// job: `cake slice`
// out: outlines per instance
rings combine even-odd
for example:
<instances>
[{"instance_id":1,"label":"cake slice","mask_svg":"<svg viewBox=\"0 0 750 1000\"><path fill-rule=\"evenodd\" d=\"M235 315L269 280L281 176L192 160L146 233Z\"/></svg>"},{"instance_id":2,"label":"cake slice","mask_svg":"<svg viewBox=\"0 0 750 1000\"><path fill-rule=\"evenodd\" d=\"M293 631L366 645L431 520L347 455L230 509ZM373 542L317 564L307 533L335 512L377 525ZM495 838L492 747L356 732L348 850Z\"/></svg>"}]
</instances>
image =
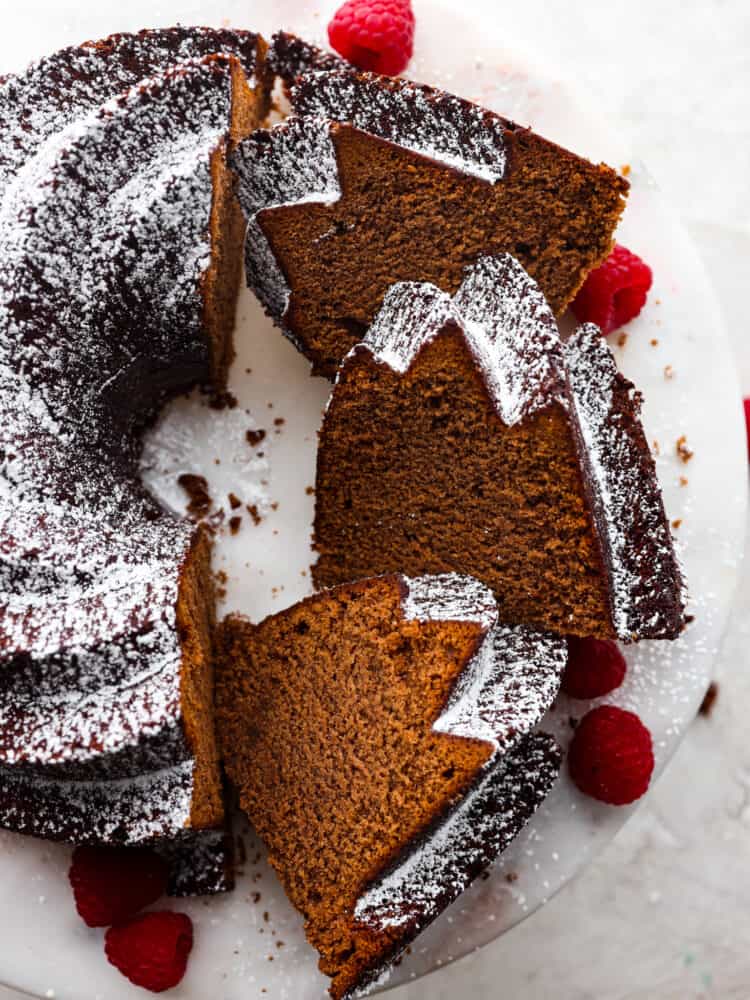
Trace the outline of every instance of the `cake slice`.
<instances>
[{"instance_id":1,"label":"cake slice","mask_svg":"<svg viewBox=\"0 0 750 1000\"><path fill-rule=\"evenodd\" d=\"M396 575L358 582L314 596L254 626L234 616L220 626L217 674L217 715L220 744L227 774L239 791L240 803L269 849L269 858L292 902L304 916L307 937L320 954L320 969L331 978L331 997L349 997L381 976L403 950L508 844L537 808L556 777L561 753L552 737L531 733L556 695L566 657L563 640L524 628L499 625L493 595L475 581L454 575L413 579Z\"/></svg>"},{"instance_id":2,"label":"cake slice","mask_svg":"<svg viewBox=\"0 0 750 1000\"><path fill-rule=\"evenodd\" d=\"M504 620L576 635L625 639L677 637L684 623L682 581L650 453L639 417L640 397L617 371L611 352L595 326L581 328L566 344L561 341L552 311L535 283L512 256L482 258L468 270L454 298L428 283L402 283L391 289L373 326L342 363L321 429L316 482L315 544L320 556L312 572L319 588L391 570L414 574L454 571L471 574L493 590Z\"/></svg>"},{"instance_id":3,"label":"cake slice","mask_svg":"<svg viewBox=\"0 0 750 1000\"><path fill-rule=\"evenodd\" d=\"M628 183L607 166L593 164L491 112L449 94L407 81L331 68L302 74L291 91L295 116L269 131L258 131L240 146L232 161L240 177L239 196L250 227L245 253L248 281L272 317L311 360L314 371L332 377L345 354L364 335L391 284L400 281L430 281L448 293L457 291L465 267L483 255L508 251L518 258L538 282L556 314L564 309L591 269L608 254ZM273 57L283 64L289 57L289 45Z\"/></svg>"}]
</instances>

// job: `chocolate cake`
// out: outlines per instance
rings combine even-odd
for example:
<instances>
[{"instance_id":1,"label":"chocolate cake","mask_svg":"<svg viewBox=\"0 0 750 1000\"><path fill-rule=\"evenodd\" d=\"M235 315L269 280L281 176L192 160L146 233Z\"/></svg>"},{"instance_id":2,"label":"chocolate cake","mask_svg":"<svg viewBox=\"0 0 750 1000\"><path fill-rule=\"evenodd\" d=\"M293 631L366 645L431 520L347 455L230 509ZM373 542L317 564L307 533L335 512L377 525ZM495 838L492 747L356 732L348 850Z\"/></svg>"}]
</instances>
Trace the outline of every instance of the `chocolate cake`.
<instances>
[{"instance_id":1,"label":"chocolate cake","mask_svg":"<svg viewBox=\"0 0 750 1000\"><path fill-rule=\"evenodd\" d=\"M415 936L490 864L525 824L556 779L561 754L553 738L533 731L556 695L566 657L563 639L524 628L499 624L493 595L475 581L454 575L411 579L396 575L357 582L310 598L254 626L234 615L219 627L217 675L217 727L226 768L292 902L304 914L307 937L320 953L320 969L332 979L331 997L350 997L380 977Z\"/></svg>"},{"instance_id":2,"label":"chocolate cake","mask_svg":"<svg viewBox=\"0 0 750 1000\"><path fill-rule=\"evenodd\" d=\"M283 83L287 95L298 77L309 71L352 70L351 65L334 53L319 47L289 32L280 31L273 34L267 53L267 62L270 69Z\"/></svg>"},{"instance_id":3,"label":"chocolate cake","mask_svg":"<svg viewBox=\"0 0 750 1000\"><path fill-rule=\"evenodd\" d=\"M475 576L494 591L503 620L576 635L626 639L677 637L684 623L682 581L647 442L639 419L640 397L617 370L608 346L595 326L582 327L564 344L552 313L536 283L513 257L481 257L467 272L454 297L427 283L402 283L391 288L372 327L341 365L320 434L316 486L315 542L320 557L313 571L316 586L329 586L367 575L396 571L412 574L457 571Z\"/></svg>"},{"instance_id":4,"label":"chocolate cake","mask_svg":"<svg viewBox=\"0 0 750 1000\"><path fill-rule=\"evenodd\" d=\"M269 131L259 130L239 146L232 162L240 177L239 196L249 224L246 258L248 281L273 319L312 361L314 371L332 377L347 351L361 339L393 282L427 280L451 294L457 291L465 267L487 253L511 252L536 279L557 314L569 303L588 272L608 254L628 183L607 166L596 166L501 117L457 97L409 82L343 69L302 73L291 90L294 116ZM288 56L281 49L272 58L282 63Z\"/></svg>"},{"instance_id":5,"label":"chocolate cake","mask_svg":"<svg viewBox=\"0 0 750 1000\"><path fill-rule=\"evenodd\" d=\"M0 77L0 202L6 186L26 161L36 153L40 145L75 120L138 83L181 61L222 53L236 57L254 94L258 121L262 121L268 113L273 72L266 63L267 44L258 34L243 30L194 26L177 26L164 29L114 34L104 39L62 49L34 63L22 74Z\"/></svg>"},{"instance_id":6,"label":"chocolate cake","mask_svg":"<svg viewBox=\"0 0 750 1000\"><path fill-rule=\"evenodd\" d=\"M170 516L145 490L138 477L139 432L170 394L201 381L221 389L229 360L243 228L226 162L228 150L257 123L268 107L260 41L248 34L177 29L114 38L61 53L0 85L4 190L0 207L0 825L22 832L78 842L128 843L158 838L173 857L193 859L174 874L173 888L211 890L224 885L223 804L212 710L212 628L214 612L207 537L193 525ZM243 62L231 55L183 58L219 47L241 49ZM242 65L262 68L253 93ZM135 85L116 96L124 81Z\"/></svg>"}]
</instances>

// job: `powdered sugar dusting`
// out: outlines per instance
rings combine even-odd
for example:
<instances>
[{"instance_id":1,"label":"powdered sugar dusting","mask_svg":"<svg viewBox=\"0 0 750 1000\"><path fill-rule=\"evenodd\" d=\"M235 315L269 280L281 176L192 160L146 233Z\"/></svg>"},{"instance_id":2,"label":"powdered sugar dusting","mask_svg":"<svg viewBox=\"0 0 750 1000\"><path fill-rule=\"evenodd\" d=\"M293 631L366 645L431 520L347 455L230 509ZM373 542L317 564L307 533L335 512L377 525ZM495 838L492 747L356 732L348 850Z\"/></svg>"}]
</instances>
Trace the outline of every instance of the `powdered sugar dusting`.
<instances>
[{"instance_id":1,"label":"powdered sugar dusting","mask_svg":"<svg viewBox=\"0 0 750 1000\"><path fill-rule=\"evenodd\" d=\"M407 371L420 349L440 332L449 321L459 322L450 296L433 285L423 282L401 282L391 286L386 293L382 305L367 332L364 343L376 359L402 375Z\"/></svg>"},{"instance_id":2,"label":"powdered sugar dusting","mask_svg":"<svg viewBox=\"0 0 750 1000\"><path fill-rule=\"evenodd\" d=\"M36 152L43 142L110 98L178 62L220 52L237 56L251 82L256 71L257 35L239 30L192 27L176 27L162 30L145 30L135 34L117 34L102 42L63 49L31 65L22 75L10 76L0 80L0 202L5 187L15 174Z\"/></svg>"},{"instance_id":3,"label":"powdered sugar dusting","mask_svg":"<svg viewBox=\"0 0 750 1000\"><path fill-rule=\"evenodd\" d=\"M481 739L493 744L496 750L509 748L539 723L557 695L567 658L567 647L564 638L524 627L496 624L489 633L478 653L464 671L455 686L445 710L432 726L437 731L465 738Z\"/></svg>"},{"instance_id":4,"label":"powdered sugar dusting","mask_svg":"<svg viewBox=\"0 0 750 1000\"><path fill-rule=\"evenodd\" d=\"M238 197L248 222L245 254L248 283L272 317L281 321L287 312L290 294L288 283L262 230L258 214L265 209L307 202L331 203L339 199L341 195L336 158L327 123L323 120L291 118L268 132L257 131L244 141L232 155L231 162L239 178Z\"/></svg>"},{"instance_id":5,"label":"powdered sugar dusting","mask_svg":"<svg viewBox=\"0 0 750 1000\"><path fill-rule=\"evenodd\" d=\"M528 821L555 781L560 765L560 751L552 737L537 733L528 737L507 755L497 754L486 766L476 785L416 848L365 892L356 903L355 919L375 930L408 929L410 939L422 930L480 874L502 852Z\"/></svg>"},{"instance_id":6,"label":"powdered sugar dusting","mask_svg":"<svg viewBox=\"0 0 750 1000\"><path fill-rule=\"evenodd\" d=\"M363 342L377 359L400 373L407 371L424 344L438 335L449 322L462 331L468 348L476 360L478 369L504 423L509 427L552 402L567 403L566 384L562 344L554 317L536 283L512 256L506 254L495 257L484 257L469 267L457 294L452 298L428 283L400 283L390 289Z\"/></svg>"},{"instance_id":7,"label":"powdered sugar dusting","mask_svg":"<svg viewBox=\"0 0 750 1000\"><path fill-rule=\"evenodd\" d=\"M556 697L567 654L564 639L522 627L496 624L496 606L490 590L471 578L449 574L405 580L408 592L402 603L406 617L422 620L477 620L487 629L478 650L459 677L444 712L432 726L435 731L463 738L488 740L495 749L490 760L480 772L473 787L412 846L392 868L379 877L356 901L354 919L379 932L397 930L403 947L430 922L510 843L545 797L557 775L561 754L554 739L543 734L529 735ZM370 989L392 962L371 971L364 986Z\"/></svg>"},{"instance_id":8,"label":"powdered sugar dusting","mask_svg":"<svg viewBox=\"0 0 750 1000\"><path fill-rule=\"evenodd\" d=\"M175 611L181 570L195 529L165 513L143 488L137 477L138 438L133 431L160 403L170 380L194 381L208 373L208 356L199 283L210 259L209 224L212 195L210 157L228 131L231 96L230 67L226 58L183 63L75 120L43 143L45 127L54 131L62 121L50 111L37 137L34 156L22 165L7 186L0 213L0 511L0 747L3 824L42 836L127 840L173 835L189 821L193 763L182 732L179 682L181 654ZM148 759L152 772L136 778L118 778ZM60 104L75 118L75 92ZM61 776L76 775L70 783L52 776L57 765Z\"/></svg>"},{"instance_id":9,"label":"powdered sugar dusting","mask_svg":"<svg viewBox=\"0 0 750 1000\"><path fill-rule=\"evenodd\" d=\"M640 397L632 385L618 374L613 357L597 326L589 324L580 327L565 345L565 355L581 444L581 459L587 470L592 493L591 502L602 540L610 581L613 624L619 638L626 640L645 635L653 638L674 636L682 625L685 603L684 583L668 526L653 463L640 422Z\"/></svg>"},{"instance_id":10,"label":"powdered sugar dusting","mask_svg":"<svg viewBox=\"0 0 750 1000\"><path fill-rule=\"evenodd\" d=\"M292 88L291 97L294 110L297 114L316 116L346 123L407 149L490 183L494 183L504 178L507 160L505 135L510 123L481 107L447 93L401 79L392 79L345 70L311 71L303 75Z\"/></svg>"},{"instance_id":11,"label":"powdered sugar dusting","mask_svg":"<svg viewBox=\"0 0 750 1000\"><path fill-rule=\"evenodd\" d=\"M408 593L402 602L403 615L408 619L427 621L478 621L487 629L497 621L497 605L490 590L474 578L458 574L426 575L418 578L404 578Z\"/></svg>"},{"instance_id":12,"label":"powdered sugar dusting","mask_svg":"<svg viewBox=\"0 0 750 1000\"><path fill-rule=\"evenodd\" d=\"M0 825L31 835L66 839L79 843L108 843L129 844L151 839L179 836L189 823L192 797L192 761L188 760L166 769L123 780L86 782L49 780L34 773L0 767Z\"/></svg>"}]
</instances>

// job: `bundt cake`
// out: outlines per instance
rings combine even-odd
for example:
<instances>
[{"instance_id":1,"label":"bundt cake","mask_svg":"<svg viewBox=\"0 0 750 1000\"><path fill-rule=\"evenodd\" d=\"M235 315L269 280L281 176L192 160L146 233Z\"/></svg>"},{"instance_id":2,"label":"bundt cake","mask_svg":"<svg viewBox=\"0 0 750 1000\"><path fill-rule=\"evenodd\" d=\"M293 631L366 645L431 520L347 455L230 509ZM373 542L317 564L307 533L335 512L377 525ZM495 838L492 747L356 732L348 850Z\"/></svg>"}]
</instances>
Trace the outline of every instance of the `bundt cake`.
<instances>
[{"instance_id":1,"label":"bundt cake","mask_svg":"<svg viewBox=\"0 0 750 1000\"><path fill-rule=\"evenodd\" d=\"M42 143L74 121L140 82L181 61L222 53L237 57L255 97L257 119L262 121L268 113L273 72L266 62L267 43L258 35L244 30L178 26L170 28L115 34L104 39L62 49L32 64L23 74L0 77L0 201L4 189L23 164L35 154Z\"/></svg>"},{"instance_id":2,"label":"bundt cake","mask_svg":"<svg viewBox=\"0 0 750 1000\"><path fill-rule=\"evenodd\" d=\"M392 283L411 280L429 281L451 294L457 290L465 267L482 255L510 251L537 280L556 313L564 310L590 269L607 256L628 184L610 168L591 164L511 122L457 97L406 81L341 70L303 73L292 89L293 116L270 130L257 131L238 147L232 162L240 177L239 196L249 224L246 258L248 281L272 317L313 363L313 371L333 377L340 361L363 336Z\"/></svg>"},{"instance_id":3,"label":"bundt cake","mask_svg":"<svg viewBox=\"0 0 750 1000\"><path fill-rule=\"evenodd\" d=\"M683 625L682 580L646 439L639 419L640 397L618 372L608 346L595 326L583 327L563 344L552 312L535 282L512 256L481 257L468 271L453 298L429 283L405 283L393 286L366 337L348 354L340 369L321 430L316 485L315 543L320 557L313 571L316 586L329 586L367 575L396 571L412 574L458 571L477 577L494 591L503 620L577 635L624 639L677 637Z\"/></svg>"},{"instance_id":4,"label":"bundt cake","mask_svg":"<svg viewBox=\"0 0 750 1000\"><path fill-rule=\"evenodd\" d=\"M564 640L525 628L500 625L491 593L472 579L453 575L412 579L396 575L361 581L313 596L255 626L233 615L220 626L217 661L217 727L226 768L290 898L304 916L307 936L320 954L320 969L332 979L330 994L337 999L351 996L380 976L412 940L498 855L528 820L556 778L561 753L552 737L532 731L556 695L566 657Z\"/></svg>"},{"instance_id":5,"label":"bundt cake","mask_svg":"<svg viewBox=\"0 0 750 1000\"><path fill-rule=\"evenodd\" d=\"M267 52L267 63L274 75L283 82L285 93L289 95L292 87L299 76L308 71L353 70L351 65L333 52L321 48L289 32L280 31L273 34Z\"/></svg>"},{"instance_id":6,"label":"bundt cake","mask_svg":"<svg viewBox=\"0 0 750 1000\"><path fill-rule=\"evenodd\" d=\"M51 838L120 843L159 838L176 858L186 851L194 860L174 876L173 888L216 889L224 882L222 789L213 724L211 631L214 614L207 536L164 511L142 486L138 475L139 433L168 395L200 381L222 387L229 359L244 228L225 159L231 147L257 125L268 104L260 41L243 33L179 29L110 39L67 51L0 85L4 190L0 207L0 826ZM215 48L236 49L243 59L222 55L182 59ZM254 68L262 68L251 91L246 71ZM126 81L132 89L115 97Z\"/></svg>"}]
</instances>

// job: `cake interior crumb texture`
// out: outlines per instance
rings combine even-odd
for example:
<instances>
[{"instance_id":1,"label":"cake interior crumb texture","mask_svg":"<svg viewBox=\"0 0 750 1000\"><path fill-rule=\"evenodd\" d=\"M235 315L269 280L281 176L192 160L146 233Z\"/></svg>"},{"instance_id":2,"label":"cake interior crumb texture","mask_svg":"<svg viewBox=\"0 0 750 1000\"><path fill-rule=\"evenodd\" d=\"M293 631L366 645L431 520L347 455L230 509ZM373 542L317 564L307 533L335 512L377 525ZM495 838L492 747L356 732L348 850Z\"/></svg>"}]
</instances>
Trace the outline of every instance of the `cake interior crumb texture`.
<instances>
[{"instance_id":1,"label":"cake interior crumb texture","mask_svg":"<svg viewBox=\"0 0 750 1000\"><path fill-rule=\"evenodd\" d=\"M349 72L304 74L292 92L295 113L317 119L333 147L341 195L335 200L316 198L317 190L299 190L297 199L288 197L289 175L310 172L292 146L278 174L285 191L275 196L267 174L273 159L273 145L284 146L283 123L267 137L260 132L244 143L236 162L246 193L245 206L256 218L291 291L285 315L276 317L313 362L314 370L332 378L340 361L363 334L377 312L387 289L396 281L429 281L451 294L457 290L465 267L484 254L511 252L537 281L557 314L571 301L589 270L608 255L628 184L608 166L592 164L525 129L461 100L411 83ZM400 136L416 136L431 113L435 149L432 156L413 151ZM455 165L464 147L463 128L480 148L479 177ZM251 281L263 296L262 261L256 267L250 262ZM441 162L441 126L451 138L450 149ZM265 252L249 244L248 256ZM268 192L259 200L257 188Z\"/></svg>"},{"instance_id":2,"label":"cake interior crumb texture","mask_svg":"<svg viewBox=\"0 0 750 1000\"><path fill-rule=\"evenodd\" d=\"M341 365L321 429L317 463L314 538L319 557L312 570L315 586L324 587L380 573L468 573L493 590L503 620L569 634L605 638L676 637L683 624L682 581L633 387L617 373L611 353L595 327L583 328L564 346L552 314L538 287L511 256L483 257L466 271L460 291L453 298L428 283L402 283L390 289L374 323Z\"/></svg>"},{"instance_id":3,"label":"cake interior crumb texture","mask_svg":"<svg viewBox=\"0 0 750 1000\"><path fill-rule=\"evenodd\" d=\"M239 791L240 803L269 849L269 858L293 904L304 914L307 937L320 954L320 969L332 978L331 995L340 999L378 974L436 913L428 908L412 913L408 904L385 920L368 920L364 909L354 914L363 891L471 789L496 752L491 740L459 737L433 729L456 683L487 635L487 620L478 611L474 619L419 621L404 614L405 583L394 576L352 584L314 596L254 626L233 615L219 627L217 675L217 726L226 772ZM492 859L476 847L465 869L434 889L444 907L471 878ZM522 825L537 804L535 790L517 810ZM517 774L516 792L527 778ZM414 901L420 887L414 882Z\"/></svg>"}]
</instances>

